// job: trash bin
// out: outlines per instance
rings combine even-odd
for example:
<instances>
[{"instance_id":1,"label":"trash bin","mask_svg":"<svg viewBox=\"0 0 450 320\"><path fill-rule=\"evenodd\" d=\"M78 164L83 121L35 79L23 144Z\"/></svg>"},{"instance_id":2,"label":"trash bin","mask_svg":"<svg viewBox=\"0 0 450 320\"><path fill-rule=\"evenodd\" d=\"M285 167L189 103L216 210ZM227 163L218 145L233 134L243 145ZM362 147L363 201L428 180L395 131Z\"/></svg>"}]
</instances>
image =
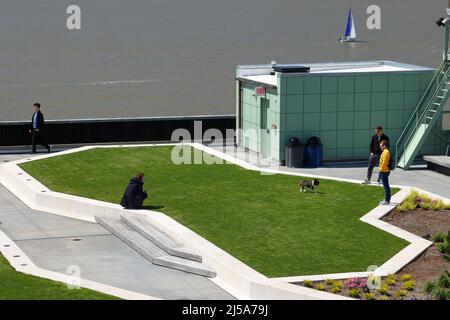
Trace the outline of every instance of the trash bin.
<instances>
[{"instance_id":1,"label":"trash bin","mask_svg":"<svg viewBox=\"0 0 450 320\"><path fill-rule=\"evenodd\" d=\"M294 137L293 137L288 140L288 141L285 147L285 163L286 167L294 167L296 168L303 167L304 151L304 146L302 142L298 138Z\"/></svg>"},{"instance_id":2,"label":"trash bin","mask_svg":"<svg viewBox=\"0 0 450 320\"><path fill-rule=\"evenodd\" d=\"M304 153L305 153L305 157L304 161L305 167L312 168L316 168L320 166L321 166L323 157L323 146L319 138L317 137L311 137L308 141L306 145Z\"/></svg>"}]
</instances>

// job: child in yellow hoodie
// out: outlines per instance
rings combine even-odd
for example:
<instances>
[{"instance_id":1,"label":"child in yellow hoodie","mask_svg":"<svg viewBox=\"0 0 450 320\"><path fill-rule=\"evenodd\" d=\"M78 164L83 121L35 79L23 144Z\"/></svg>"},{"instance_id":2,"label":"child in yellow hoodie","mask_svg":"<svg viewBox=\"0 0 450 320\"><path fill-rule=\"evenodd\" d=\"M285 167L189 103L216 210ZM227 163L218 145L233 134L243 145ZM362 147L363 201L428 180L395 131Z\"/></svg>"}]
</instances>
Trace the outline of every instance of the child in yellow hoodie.
<instances>
[{"instance_id":1,"label":"child in yellow hoodie","mask_svg":"<svg viewBox=\"0 0 450 320\"><path fill-rule=\"evenodd\" d=\"M380 157L379 166L380 178L382 182L384 189L385 197L384 201L380 201L380 205L390 205L391 193L389 182L389 177L390 173L389 164L391 156L390 153L388 143L386 140L384 140L380 142L380 147L382 151L382 153Z\"/></svg>"}]
</instances>

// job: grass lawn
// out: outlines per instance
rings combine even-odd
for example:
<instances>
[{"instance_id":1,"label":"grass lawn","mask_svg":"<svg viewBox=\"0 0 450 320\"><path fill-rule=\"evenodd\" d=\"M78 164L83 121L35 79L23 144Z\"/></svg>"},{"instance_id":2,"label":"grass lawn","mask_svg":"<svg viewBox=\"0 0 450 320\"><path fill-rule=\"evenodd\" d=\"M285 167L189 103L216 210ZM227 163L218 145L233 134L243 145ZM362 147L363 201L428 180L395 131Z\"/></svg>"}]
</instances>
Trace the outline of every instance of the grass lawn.
<instances>
[{"instance_id":1,"label":"grass lawn","mask_svg":"<svg viewBox=\"0 0 450 320\"><path fill-rule=\"evenodd\" d=\"M6 259L0 254L0 300L103 300L118 299L118 298L111 296L86 289L69 289L66 284L24 274L16 271L11 267Z\"/></svg>"},{"instance_id":2,"label":"grass lawn","mask_svg":"<svg viewBox=\"0 0 450 320\"><path fill-rule=\"evenodd\" d=\"M375 207L384 194L381 188L328 180L321 181L318 193L299 193L298 184L301 178L287 175L265 175L233 165L174 165L171 160L171 147L155 147L117 148L100 148L21 164L22 168L35 177L52 190L115 203L119 203L128 180L140 170L146 174L145 187L150 195L144 204L147 208L163 212L193 230L258 271L270 277L358 271L365 271L369 265L381 265L405 246L407 242L360 221L359 218Z\"/></svg>"}]
</instances>

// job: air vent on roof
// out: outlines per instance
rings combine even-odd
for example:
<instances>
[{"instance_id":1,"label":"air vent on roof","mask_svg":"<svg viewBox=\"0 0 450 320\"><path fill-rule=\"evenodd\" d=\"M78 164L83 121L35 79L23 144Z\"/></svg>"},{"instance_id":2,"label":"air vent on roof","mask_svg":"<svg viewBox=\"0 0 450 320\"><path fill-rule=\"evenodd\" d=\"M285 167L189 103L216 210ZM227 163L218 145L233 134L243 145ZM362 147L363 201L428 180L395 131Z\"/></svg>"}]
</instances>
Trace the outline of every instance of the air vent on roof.
<instances>
[{"instance_id":1,"label":"air vent on roof","mask_svg":"<svg viewBox=\"0 0 450 320\"><path fill-rule=\"evenodd\" d=\"M307 73L310 71L310 67L302 66L278 66L280 65L273 67L273 70L277 72L284 73Z\"/></svg>"}]
</instances>

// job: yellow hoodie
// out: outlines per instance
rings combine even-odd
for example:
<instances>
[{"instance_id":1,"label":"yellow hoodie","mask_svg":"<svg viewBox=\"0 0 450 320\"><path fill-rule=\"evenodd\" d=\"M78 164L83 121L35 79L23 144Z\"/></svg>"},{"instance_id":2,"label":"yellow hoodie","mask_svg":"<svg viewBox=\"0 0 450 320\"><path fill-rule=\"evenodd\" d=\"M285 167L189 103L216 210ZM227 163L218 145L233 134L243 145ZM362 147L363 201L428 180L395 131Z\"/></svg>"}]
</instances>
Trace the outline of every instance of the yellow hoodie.
<instances>
[{"instance_id":1,"label":"yellow hoodie","mask_svg":"<svg viewBox=\"0 0 450 320\"><path fill-rule=\"evenodd\" d=\"M379 166L379 171L385 173L390 172L388 165L389 165L390 159L390 151L386 148L382 153L380 157Z\"/></svg>"}]
</instances>

